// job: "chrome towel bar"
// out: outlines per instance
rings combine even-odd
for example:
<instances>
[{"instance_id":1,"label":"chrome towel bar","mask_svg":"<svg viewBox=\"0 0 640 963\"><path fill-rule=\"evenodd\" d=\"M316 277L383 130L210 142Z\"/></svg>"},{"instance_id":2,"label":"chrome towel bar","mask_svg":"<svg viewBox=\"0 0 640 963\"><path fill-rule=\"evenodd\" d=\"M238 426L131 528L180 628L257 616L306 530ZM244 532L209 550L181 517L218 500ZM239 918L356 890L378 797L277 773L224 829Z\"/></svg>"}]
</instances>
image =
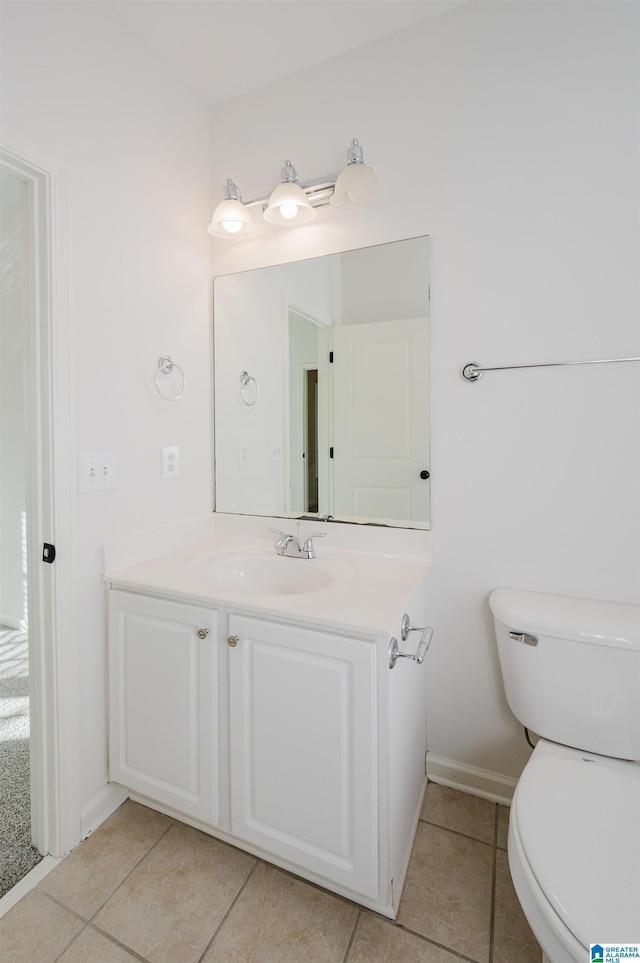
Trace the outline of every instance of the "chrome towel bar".
<instances>
[{"instance_id":1,"label":"chrome towel bar","mask_svg":"<svg viewBox=\"0 0 640 963\"><path fill-rule=\"evenodd\" d=\"M636 362L640 361L640 357L632 357L628 358L616 358L580 361L560 362L517 365L510 365L490 367L481 367L473 363L466 364L461 370L461 375L463 379L469 382L475 382L479 380L484 372L489 371L510 370L515 369L583 365L604 364L613 363Z\"/></svg>"}]
</instances>

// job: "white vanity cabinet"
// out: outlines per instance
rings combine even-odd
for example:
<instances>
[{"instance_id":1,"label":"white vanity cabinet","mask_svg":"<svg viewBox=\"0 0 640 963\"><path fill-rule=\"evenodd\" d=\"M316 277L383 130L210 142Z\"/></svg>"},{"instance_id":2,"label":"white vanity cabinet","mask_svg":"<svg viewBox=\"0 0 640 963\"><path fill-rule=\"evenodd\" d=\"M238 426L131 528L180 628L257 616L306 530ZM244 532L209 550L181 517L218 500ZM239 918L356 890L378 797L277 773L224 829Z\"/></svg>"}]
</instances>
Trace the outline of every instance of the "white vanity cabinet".
<instances>
[{"instance_id":1,"label":"white vanity cabinet","mask_svg":"<svg viewBox=\"0 0 640 963\"><path fill-rule=\"evenodd\" d=\"M376 646L371 641L355 640L330 633L232 614L228 621L231 736L231 834L363 895L376 898L378 889L377 764L376 704L377 700Z\"/></svg>"},{"instance_id":2,"label":"white vanity cabinet","mask_svg":"<svg viewBox=\"0 0 640 963\"><path fill-rule=\"evenodd\" d=\"M392 670L389 663L389 634L353 625L298 618L219 603L217 608L138 593L121 582L110 587L110 777L148 804L394 919L397 911L425 785L426 666L401 658ZM425 589L424 581L404 605L414 624L424 625ZM415 651L416 642L401 642L402 651ZM400 641L400 611L394 633Z\"/></svg>"},{"instance_id":3,"label":"white vanity cabinet","mask_svg":"<svg viewBox=\"0 0 640 963\"><path fill-rule=\"evenodd\" d=\"M220 809L219 774L219 691L217 610L115 590L109 591L109 731L111 779L151 799L212 825L218 824Z\"/></svg>"}]
</instances>

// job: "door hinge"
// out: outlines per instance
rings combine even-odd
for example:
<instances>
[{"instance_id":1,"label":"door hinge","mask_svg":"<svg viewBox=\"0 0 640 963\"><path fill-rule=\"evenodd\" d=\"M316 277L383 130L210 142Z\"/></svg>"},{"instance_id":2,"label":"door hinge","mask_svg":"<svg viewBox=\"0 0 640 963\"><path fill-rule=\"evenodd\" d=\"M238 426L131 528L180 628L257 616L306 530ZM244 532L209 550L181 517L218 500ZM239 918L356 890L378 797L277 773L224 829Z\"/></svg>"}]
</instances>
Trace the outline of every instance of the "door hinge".
<instances>
[{"instance_id":1,"label":"door hinge","mask_svg":"<svg viewBox=\"0 0 640 963\"><path fill-rule=\"evenodd\" d=\"M56 555L56 550L54 545L49 543L44 542L43 545L42 562L52 563L55 559Z\"/></svg>"},{"instance_id":2,"label":"door hinge","mask_svg":"<svg viewBox=\"0 0 640 963\"><path fill-rule=\"evenodd\" d=\"M334 363L334 352L333 350L329 352L329 363Z\"/></svg>"},{"instance_id":3,"label":"door hinge","mask_svg":"<svg viewBox=\"0 0 640 963\"><path fill-rule=\"evenodd\" d=\"M334 457L334 448L332 445L329 450L329 455L330 459L333 459Z\"/></svg>"}]
</instances>

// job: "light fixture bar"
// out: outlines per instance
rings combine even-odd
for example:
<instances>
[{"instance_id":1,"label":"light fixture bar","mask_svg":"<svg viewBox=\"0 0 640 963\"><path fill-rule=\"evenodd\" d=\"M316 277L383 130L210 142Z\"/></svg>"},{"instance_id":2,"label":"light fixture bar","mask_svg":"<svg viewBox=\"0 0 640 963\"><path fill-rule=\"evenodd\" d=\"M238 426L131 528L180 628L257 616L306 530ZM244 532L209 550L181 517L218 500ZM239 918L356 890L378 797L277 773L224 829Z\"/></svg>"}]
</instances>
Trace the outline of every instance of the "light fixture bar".
<instances>
[{"instance_id":1,"label":"light fixture bar","mask_svg":"<svg viewBox=\"0 0 640 963\"><path fill-rule=\"evenodd\" d=\"M329 174L298 185L305 193L312 207L317 208L329 205L329 199L333 193L338 176L338 174ZM249 207L261 205L264 209L269 202L270 194L262 197L243 202L245 207Z\"/></svg>"},{"instance_id":2,"label":"light fixture bar","mask_svg":"<svg viewBox=\"0 0 640 963\"><path fill-rule=\"evenodd\" d=\"M310 223L316 216L316 209L330 205L339 208L354 208L367 206L377 201L383 193L372 169L364 163L362 147L357 139L353 139L347 151L347 166L338 174L327 174L300 184L297 172L290 160L285 160L280 173L280 182L270 194L244 202L241 193L232 180L228 179L223 191L224 200L217 205L207 230L213 237L246 236L255 233L256 227L248 208L260 207L265 221L279 227L297 226Z\"/></svg>"}]
</instances>

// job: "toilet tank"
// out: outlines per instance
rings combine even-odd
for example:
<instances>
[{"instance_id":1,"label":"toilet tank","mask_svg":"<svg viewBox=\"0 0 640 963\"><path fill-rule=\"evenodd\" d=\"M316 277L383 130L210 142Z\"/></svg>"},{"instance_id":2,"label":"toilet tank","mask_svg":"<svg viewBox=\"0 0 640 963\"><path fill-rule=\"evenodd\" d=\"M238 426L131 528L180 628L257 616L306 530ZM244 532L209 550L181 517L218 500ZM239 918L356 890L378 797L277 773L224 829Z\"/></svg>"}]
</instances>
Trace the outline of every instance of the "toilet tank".
<instances>
[{"instance_id":1,"label":"toilet tank","mask_svg":"<svg viewBox=\"0 0 640 963\"><path fill-rule=\"evenodd\" d=\"M516 718L531 731L549 740L579 749L627 760L640 761L640 606L586 600L501 588L492 592L489 601L494 620L499 658L507 701Z\"/></svg>"}]
</instances>

